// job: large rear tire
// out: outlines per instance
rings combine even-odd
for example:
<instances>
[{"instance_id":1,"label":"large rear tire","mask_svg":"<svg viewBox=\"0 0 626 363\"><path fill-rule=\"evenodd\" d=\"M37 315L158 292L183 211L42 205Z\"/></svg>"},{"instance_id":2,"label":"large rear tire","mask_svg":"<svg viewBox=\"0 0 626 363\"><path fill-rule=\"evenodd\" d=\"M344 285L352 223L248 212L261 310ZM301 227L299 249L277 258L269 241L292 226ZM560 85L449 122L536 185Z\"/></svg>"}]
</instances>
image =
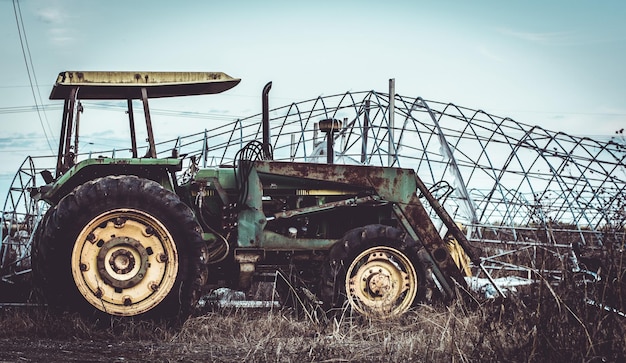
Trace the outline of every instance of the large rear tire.
<instances>
[{"instance_id":1,"label":"large rear tire","mask_svg":"<svg viewBox=\"0 0 626 363\"><path fill-rule=\"evenodd\" d=\"M383 225L369 225L348 231L330 250L328 260L322 271L321 298L327 310L342 311L346 308L362 316L378 318L387 318L404 314L425 296L425 275L417 253L419 246L399 229Z\"/></svg>"},{"instance_id":2,"label":"large rear tire","mask_svg":"<svg viewBox=\"0 0 626 363\"><path fill-rule=\"evenodd\" d=\"M34 242L33 257L35 282L49 306L65 310L102 315L159 318L184 318L189 315L198 297L203 282L202 241L200 228L191 209L180 200L177 195L153 181L131 176L109 176L88 182L78 187L47 212Z\"/></svg>"}]
</instances>

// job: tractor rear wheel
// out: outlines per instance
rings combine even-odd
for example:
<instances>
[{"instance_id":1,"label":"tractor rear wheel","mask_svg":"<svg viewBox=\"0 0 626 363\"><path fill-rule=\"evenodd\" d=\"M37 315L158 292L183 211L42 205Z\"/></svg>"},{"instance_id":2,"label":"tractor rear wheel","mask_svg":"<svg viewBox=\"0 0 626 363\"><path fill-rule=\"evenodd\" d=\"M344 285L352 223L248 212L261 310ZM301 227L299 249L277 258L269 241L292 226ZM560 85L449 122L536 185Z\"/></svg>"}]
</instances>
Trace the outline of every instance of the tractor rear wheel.
<instances>
[{"instance_id":1,"label":"tractor rear wheel","mask_svg":"<svg viewBox=\"0 0 626 363\"><path fill-rule=\"evenodd\" d=\"M383 225L370 225L351 230L331 248L328 260L322 271L323 279L321 291L322 299L327 309L340 309L346 307L363 316L379 318L386 318L400 315L408 311L417 302L422 299L425 293L425 280L422 266L417 257L417 244L405 235L400 229Z\"/></svg>"},{"instance_id":2,"label":"tractor rear wheel","mask_svg":"<svg viewBox=\"0 0 626 363\"><path fill-rule=\"evenodd\" d=\"M184 318L189 314L198 296L203 280L202 243L199 227L190 208L181 201L177 195L153 181L131 176L109 176L88 182L78 187L47 212L36 239L33 253L35 281L50 307L66 310L126 317L135 316L155 318Z\"/></svg>"}]
</instances>

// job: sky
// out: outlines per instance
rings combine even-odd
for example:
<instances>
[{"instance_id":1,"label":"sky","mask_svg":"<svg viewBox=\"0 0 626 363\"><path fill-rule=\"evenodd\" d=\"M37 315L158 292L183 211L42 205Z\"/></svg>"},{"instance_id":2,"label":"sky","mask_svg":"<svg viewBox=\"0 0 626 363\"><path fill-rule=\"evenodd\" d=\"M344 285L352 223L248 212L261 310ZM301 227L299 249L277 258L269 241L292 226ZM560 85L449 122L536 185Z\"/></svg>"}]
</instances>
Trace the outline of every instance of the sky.
<instances>
[{"instance_id":1,"label":"sky","mask_svg":"<svg viewBox=\"0 0 626 363\"><path fill-rule=\"evenodd\" d=\"M225 94L183 104L164 101L156 108L207 113L218 122L221 116L244 117L261 112L260 92L267 81L273 82L270 98L271 108L324 95L371 90L387 92L389 79L394 77L397 94L454 104L512 118L523 123L580 136L608 137L626 125L626 2L620 0L592 1L571 0L515 1L392 1L279 1L37 0L0 0L0 159L0 196L26 156L50 154L57 149L63 102L47 100L58 72L70 71L222 71L243 81ZM184 135L200 131L206 126L192 121L167 125L169 132ZM100 121L86 128L86 134L117 135L119 130L107 121ZM42 114L32 111L35 104L51 106ZM18 31L17 18L23 26Z\"/></svg>"}]
</instances>

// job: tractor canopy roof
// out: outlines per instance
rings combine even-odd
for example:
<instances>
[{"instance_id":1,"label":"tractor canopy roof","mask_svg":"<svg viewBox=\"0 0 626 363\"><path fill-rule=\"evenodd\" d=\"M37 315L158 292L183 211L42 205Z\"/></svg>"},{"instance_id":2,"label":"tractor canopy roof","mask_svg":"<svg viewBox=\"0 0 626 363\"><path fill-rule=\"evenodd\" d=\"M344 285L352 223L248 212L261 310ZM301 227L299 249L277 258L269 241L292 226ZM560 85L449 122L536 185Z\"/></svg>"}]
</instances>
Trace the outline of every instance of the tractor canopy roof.
<instances>
[{"instance_id":1,"label":"tractor canopy roof","mask_svg":"<svg viewBox=\"0 0 626 363\"><path fill-rule=\"evenodd\" d=\"M241 81L222 72L122 72L66 71L59 74L50 95L51 100L69 99L72 89L78 89L78 99L142 99L142 87L147 92L147 98L156 98L220 93L237 85Z\"/></svg>"}]
</instances>

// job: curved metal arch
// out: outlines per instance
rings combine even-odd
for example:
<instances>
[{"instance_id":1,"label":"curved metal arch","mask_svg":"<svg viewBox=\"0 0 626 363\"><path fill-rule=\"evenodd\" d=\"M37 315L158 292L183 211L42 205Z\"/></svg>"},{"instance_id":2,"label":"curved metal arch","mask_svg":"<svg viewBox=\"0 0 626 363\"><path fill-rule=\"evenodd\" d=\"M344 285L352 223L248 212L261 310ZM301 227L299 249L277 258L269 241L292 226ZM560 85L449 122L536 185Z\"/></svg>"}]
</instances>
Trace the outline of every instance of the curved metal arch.
<instances>
[{"instance_id":1,"label":"curved metal arch","mask_svg":"<svg viewBox=\"0 0 626 363\"><path fill-rule=\"evenodd\" d=\"M486 149L489 143L495 142L494 135L502 135L507 141L515 139L509 137L505 131L502 128L503 123L509 121L513 122L513 120L508 118L504 118L501 122L496 122L494 118L489 114L481 110L477 110L468 121L469 125L476 121L477 115L485 115L496 127L491 131L491 135L487 139L487 144L483 148L483 153L488 156ZM496 177L495 169L494 167L494 180L496 180L495 175ZM491 168L493 164L489 158ZM520 126L516 121L514 125ZM524 130L520 127L520 131ZM478 134L476 134L477 140L478 138ZM510 145L510 141L506 143ZM496 132L499 131L499 133Z\"/></svg>"},{"instance_id":2,"label":"curved metal arch","mask_svg":"<svg viewBox=\"0 0 626 363\"><path fill-rule=\"evenodd\" d=\"M387 154L392 154L396 156L394 159L396 163L398 161L397 154L397 149L393 141L393 132L396 130L392 130L388 115L391 102L389 98L389 94L384 94L376 92L375 94L378 101L383 97L379 96L387 96L387 106L385 109L382 105L384 104L379 101L378 103L380 108L383 110L382 115L382 119L387 124L383 125L381 124L380 130L383 131L384 129L382 141L391 137L392 139L390 145L394 147L394 150L387 150ZM381 154L381 165L384 165L383 159Z\"/></svg>"},{"instance_id":3,"label":"curved metal arch","mask_svg":"<svg viewBox=\"0 0 626 363\"><path fill-rule=\"evenodd\" d=\"M383 115L379 117L384 121L385 121L386 125L381 124L381 127L378 128L378 132L375 135L375 140L379 140L375 143L377 147L376 149L380 162L378 165L386 165L382 153L380 153L380 150L385 150L381 145L388 136L389 128L389 123L387 115L387 111L389 107L389 101L387 101L387 108L382 104L381 99L383 99L383 94L377 92L373 92L372 95L375 96L376 104L378 107L378 111L376 112L376 116Z\"/></svg>"},{"instance_id":4,"label":"curved metal arch","mask_svg":"<svg viewBox=\"0 0 626 363\"><path fill-rule=\"evenodd\" d=\"M542 157L553 173L553 179L556 180L563 191L569 190L571 196L578 181L581 181L580 176L571 188L563 189L562 182L567 185L564 180L562 174L558 172L559 168L555 168L547 159L544 153L539 153L540 157ZM579 197L568 198L567 197L562 199L564 204L567 203L567 207L566 209L570 211L573 220L576 221L577 214L574 211L576 209L581 210ZM545 133L549 140L542 149L547 150L550 144L553 142L561 148L561 150L566 151L558 140L558 136L563 133L559 132L553 135L552 135L542 127L536 127ZM582 172L581 173L582 180L588 185L590 184ZM586 214L578 214L580 216L584 217L589 225L591 225L590 221L586 218ZM574 165L580 170L577 163ZM577 208L573 207L575 203ZM556 150L555 155L556 157Z\"/></svg>"},{"instance_id":5,"label":"curved metal arch","mask_svg":"<svg viewBox=\"0 0 626 363\"><path fill-rule=\"evenodd\" d=\"M500 133L497 135L502 135L511 149L511 153L515 158L518 164L519 165L523 165L521 160L516 152L518 148L514 147L510 142L514 140L517 141L515 138L509 137L503 128L504 123L511 123L516 126L519 131L524 132L523 128L521 124L509 118L505 118L500 121L502 122L496 122L492 115L487 113L482 110L477 110L469 122L475 122L477 114L484 115L496 126L488 140L490 144L495 141L493 136L496 135L496 129ZM500 187L501 185L499 179L494 179L496 186ZM508 167L508 164L506 164L500 169L505 171ZM532 184L529 184L530 189L533 194L534 192ZM500 191L503 195L502 191ZM508 193L508 187L507 190Z\"/></svg>"},{"instance_id":6,"label":"curved metal arch","mask_svg":"<svg viewBox=\"0 0 626 363\"><path fill-rule=\"evenodd\" d=\"M463 112L459 107L452 103L448 103L444 108L440 115L440 119L445 114L448 107L453 107L461 116L465 122L465 126L461 132L454 146L455 150L459 150L459 144L461 140L465 134L467 129L471 129L472 133L478 142L480 146L480 153L476 161L477 165L479 160L481 160L483 156L486 158L488 165L488 170L495 171L494 165L491 160L489 156L486 152L486 146L478 135L477 131L474 128L474 126L471 121L467 118ZM473 169L470 173L468 180L469 181L472 177L476 169ZM496 176L494 171L494 179ZM492 134L495 134L495 130Z\"/></svg>"},{"instance_id":7,"label":"curved metal arch","mask_svg":"<svg viewBox=\"0 0 626 363\"><path fill-rule=\"evenodd\" d=\"M542 152L537 154L537 157L531 166L534 165L537 160L542 159L548 167L552 174L552 179L550 180L555 180L561 189L563 191L564 191L570 188L563 188L568 185L561 174L558 173L558 168L555 168L552 164L548 159L546 155L547 153ZM530 142L535 145L536 148L540 150L547 151L549 146L555 139L555 135L552 135L543 128L539 126L533 128L533 130L537 129L542 131L546 136L549 141L543 146L539 146L536 142L534 138L528 138L528 142ZM573 204L574 203L579 205L579 201L575 199L572 201L567 198L563 198L563 203L566 204L565 209L571 213L572 218L575 218L576 216L575 210L580 210L579 208L575 208ZM556 144L560 146L557 141ZM547 184L550 185L551 181Z\"/></svg>"},{"instance_id":8,"label":"curved metal arch","mask_svg":"<svg viewBox=\"0 0 626 363\"><path fill-rule=\"evenodd\" d=\"M282 134L283 127L286 120L291 116L292 116L291 111L295 107L296 113L292 115L296 115L301 128L300 137L299 141L297 142L296 149L294 152L296 154L301 143L303 147L304 159L306 162L306 145L304 135L304 131L307 128L309 119L303 124L303 120L302 115L299 109L299 105L296 103L291 103L288 107L286 114L283 117L284 120L280 127L279 131L279 135ZM278 141L277 137L273 147L275 151Z\"/></svg>"},{"instance_id":9,"label":"curved metal arch","mask_svg":"<svg viewBox=\"0 0 626 363\"><path fill-rule=\"evenodd\" d=\"M579 208L587 207L591 201L586 199L581 202L582 194L587 187L593 189L592 184L585 174L591 168L591 162L582 168L580 163L574 161L569 157L580 144L580 142L575 142L574 147L568 151L558 142L558 135L562 135L567 137L571 137L569 135L562 133L558 133L554 136L554 140L557 140L556 142L566 154L566 158L562 162L562 166L573 164L575 169L578 171L578 176L576 180L567 191L563 191L565 195L562 200L567 200L574 199ZM580 222L581 217L586 217L587 214L579 213L572 216L575 224ZM574 195L575 188L579 186L579 182L581 182L581 189L576 197ZM562 176L564 168L559 168L555 173ZM592 225L591 220L587 219L587 224ZM581 147L586 152L588 152L587 148ZM582 202L586 206L579 206ZM561 216L557 216L557 218Z\"/></svg>"},{"instance_id":10,"label":"curved metal arch","mask_svg":"<svg viewBox=\"0 0 626 363\"><path fill-rule=\"evenodd\" d=\"M365 104L364 100L368 97L366 95L363 101L357 102L355 101L354 96L351 92L346 92L346 93L339 103L343 102L343 98L349 94L352 101L352 107L354 108L355 116L353 120L348 125L344 125L341 131L339 132L340 136L345 136L346 132L348 135L342 153L345 154L350 147L347 145L356 145L357 142L364 137L363 134L364 127L361 121L361 116L365 111ZM361 132L361 137L356 136L356 133L353 133L354 125L358 120L358 128ZM355 138L354 143L350 144L350 140L353 134ZM349 132L346 130L350 130Z\"/></svg>"},{"instance_id":11,"label":"curved metal arch","mask_svg":"<svg viewBox=\"0 0 626 363\"><path fill-rule=\"evenodd\" d=\"M453 171L458 182L461 195L460 194L461 199L464 199L469 212L470 212L470 223L477 223L478 219L476 213L476 209L470 197L466 187L466 184L460 171L455 157L452 151L435 115L428 105L423 99L418 97L418 98L426 109L437 129L439 134L441 146L444 148L444 151L449 159L449 165Z\"/></svg>"},{"instance_id":12,"label":"curved metal arch","mask_svg":"<svg viewBox=\"0 0 626 363\"><path fill-rule=\"evenodd\" d=\"M426 151L430 142L434 137L435 133L433 132L427 134L427 139L424 143L423 133L418 131L418 120L413 116L413 112L421 106L417 105L421 102L416 97L411 104L411 108L405 108L410 111L406 114L407 119L410 115L410 118L414 127L417 132L417 136L424 151L423 156L418 162L416 169L417 171L421 170L421 163L425 161L429 171L430 179L433 184L437 182L434 171L432 167L430 156ZM404 98L400 97L403 105L406 105Z\"/></svg>"},{"instance_id":13,"label":"curved metal arch","mask_svg":"<svg viewBox=\"0 0 626 363\"><path fill-rule=\"evenodd\" d=\"M493 137L497 134L496 130L500 130L502 135L507 138L509 137L500 129L501 123L497 124L490 115L481 110L476 110L471 119L465 118L466 126L464 130L469 127L472 131L481 148L481 155L485 155L489 165L487 169L493 171L493 180L495 181L497 177L494 166L487 153L487 145L484 144L476 131L473 124L476 120L476 116L480 114L487 116L493 123L498 125L496 129L491 130L491 134L487 139L487 144L493 141ZM476 171L479 170L485 171L485 168L479 165L478 160L475 163L475 167L471 170L467 181L470 182ZM508 191L504 192L501 185L498 183L499 192L503 197L510 193ZM465 117L461 110L455 105L454 107ZM460 141L464 134L463 130L458 140ZM456 147L454 148L461 153L460 148ZM466 156L468 160L473 160ZM446 106L445 110L449 106Z\"/></svg>"},{"instance_id":14,"label":"curved metal arch","mask_svg":"<svg viewBox=\"0 0 626 363\"><path fill-rule=\"evenodd\" d=\"M353 96L352 92L348 91L349 92L345 92L338 102L334 112L331 118L335 119L340 110L348 109L352 108L355 116L354 119L355 122L358 118L360 109ZM342 125L342 128L335 134L335 139L342 137L345 135L347 129L347 125ZM346 106L342 107L342 104L348 95L353 104ZM345 156L347 148L344 144L344 150L339 153Z\"/></svg>"},{"instance_id":15,"label":"curved metal arch","mask_svg":"<svg viewBox=\"0 0 626 363\"><path fill-rule=\"evenodd\" d=\"M505 175L507 170L508 166L514 158L517 160L518 164L522 164L516 151L521 147L522 141L532 133L533 129L531 128L530 130L526 131L523 137L518 140L514 145L509 143L510 148L511 146L511 151L504 164L500 169L498 176L494 181L494 184L491 190L488 194L487 202L489 203L491 196L495 193L497 188L501 187L501 182ZM508 118L497 124L497 127L500 131L502 125L505 121L510 119ZM506 133L502 132L502 135L506 135ZM481 219L485 216L481 215ZM490 118L492 117L489 115L487 116ZM519 130L523 132L523 129ZM483 113L485 112L479 111Z\"/></svg>"},{"instance_id":16,"label":"curved metal arch","mask_svg":"<svg viewBox=\"0 0 626 363\"><path fill-rule=\"evenodd\" d=\"M587 170L594 171L591 168L593 161L598 160L603 153L609 153L614 156L605 145L602 145L598 142L587 137L584 137L577 141L569 135L563 134L571 139L575 146L570 150L569 154L574 154L574 148L582 148L590 157L587 167L582 171L578 168L580 172L581 176L585 176ZM600 180L600 184L595 187L596 190L608 182L607 176L609 176L621 165L617 162L611 170L608 170L603 166L611 164L604 162L606 163L596 163L605 176L604 180ZM593 203L594 199L600 202L599 194L595 191L591 182L585 177L587 184L591 190L592 195L591 199L587 200L587 205L591 205ZM604 205L597 209L602 215L604 220L608 223L610 218L607 213L612 202L607 205ZM596 144L599 150L595 155L591 153L587 147L583 143L586 141ZM594 229L598 229L602 219L595 224ZM613 200L617 199L617 194L614 198L610 198ZM624 157L626 159L626 153Z\"/></svg>"}]
</instances>

